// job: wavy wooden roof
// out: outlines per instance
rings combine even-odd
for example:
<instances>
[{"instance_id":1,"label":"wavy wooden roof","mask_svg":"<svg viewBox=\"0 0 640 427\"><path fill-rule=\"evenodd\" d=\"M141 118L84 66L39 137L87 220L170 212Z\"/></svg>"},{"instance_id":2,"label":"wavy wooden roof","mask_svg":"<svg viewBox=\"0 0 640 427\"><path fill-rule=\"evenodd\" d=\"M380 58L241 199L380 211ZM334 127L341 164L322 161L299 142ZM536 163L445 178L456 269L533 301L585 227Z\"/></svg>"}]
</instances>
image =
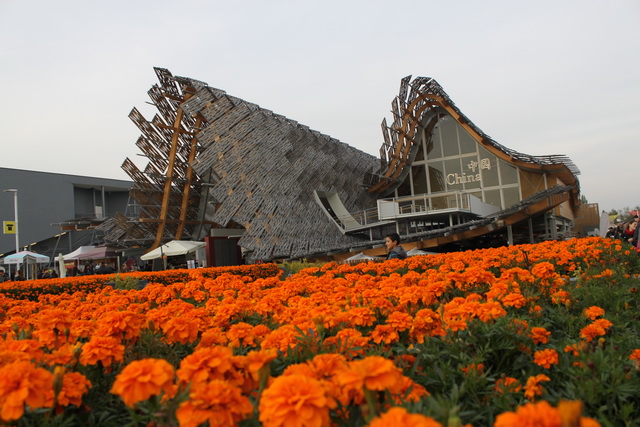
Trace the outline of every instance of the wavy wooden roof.
<instances>
[{"instance_id":1,"label":"wavy wooden roof","mask_svg":"<svg viewBox=\"0 0 640 427\"><path fill-rule=\"evenodd\" d=\"M574 186L577 195L578 182L577 176L580 172L573 162L565 155L554 155L536 156L525 154L501 145L483 132L461 112L434 78L418 77L411 81L411 76L406 76L401 82L399 94L392 102L393 123L388 126L385 118L382 123L384 142L380 150L381 162L379 170L368 177L369 193L388 194L400 184L403 170L410 165L413 159L411 158L412 148L418 143L417 136L420 128L431 111L437 108L445 110L454 119L479 143L500 158L522 169L550 173L559 177L563 183Z\"/></svg>"}]
</instances>

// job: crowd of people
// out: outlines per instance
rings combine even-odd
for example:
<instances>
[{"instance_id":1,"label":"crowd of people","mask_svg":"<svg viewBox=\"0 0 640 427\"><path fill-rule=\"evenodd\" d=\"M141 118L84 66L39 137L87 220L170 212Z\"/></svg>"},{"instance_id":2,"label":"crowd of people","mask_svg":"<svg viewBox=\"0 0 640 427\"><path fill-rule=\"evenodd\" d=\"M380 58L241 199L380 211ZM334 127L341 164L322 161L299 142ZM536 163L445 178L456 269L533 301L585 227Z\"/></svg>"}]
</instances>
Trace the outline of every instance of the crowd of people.
<instances>
[{"instance_id":1,"label":"crowd of people","mask_svg":"<svg viewBox=\"0 0 640 427\"><path fill-rule=\"evenodd\" d=\"M616 227L610 227L606 235L607 238L618 239L630 243L634 247L640 251L640 243L638 237L639 237L640 227L638 223L640 221L640 217L638 215L634 215L634 217L630 221L618 224Z\"/></svg>"},{"instance_id":2,"label":"crowd of people","mask_svg":"<svg viewBox=\"0 0 640 427\"><path fill-rule=\"evenodd\" d=\"M77 276L101 274L112 274L116 273L116 270L112 264L104 262L96 264L90 262L84 265L79 265L66 269L65 276L69 277L73 276ZM9 272L0 270L0 282L11 281L21 281L26 280L23 272L20 269ZM59 277L58 272L53 268L40 268L36 275L36 279L47 279ZM133 271L129 266L125 269L123 265L123 272Z\"/></svg>"}]
</instances>

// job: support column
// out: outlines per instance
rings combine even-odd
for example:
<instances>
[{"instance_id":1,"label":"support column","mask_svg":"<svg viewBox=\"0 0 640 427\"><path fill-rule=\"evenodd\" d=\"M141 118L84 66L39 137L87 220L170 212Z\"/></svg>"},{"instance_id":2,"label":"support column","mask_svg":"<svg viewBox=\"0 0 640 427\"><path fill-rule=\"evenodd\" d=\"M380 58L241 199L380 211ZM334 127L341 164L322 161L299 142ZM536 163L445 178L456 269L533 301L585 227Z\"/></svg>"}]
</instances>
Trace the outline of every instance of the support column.
<instances>
[{"instance_id":1,"label":"support column","mask_svg":"<svg viewBox=\"0 0 640 427\"><path fill-rule=\"evenodd\" d=\"M512 225L508 225L507 228L507 236L508 244L509 246L513 246L514 243L513 238L513 232Z\"/></svg>"},{"instance_id":2,"label":"support column","mask_svg":"<svg viewBox=\"0 0 640 427\"><path fill-rule=\"evenodd\" d=\"M555 215L551 214L550 217L550 222L551 238L554 240L558 240L557 223Z\"/></svg>"},{"instance_id":3,"label":"support column","mask_svg":"<svg viewBox=\"0 0 640 427\"><path fill-rule=\"evenodd\" d=\"M531 244L535 243L534 241L533 222L532 218L530 216L528 219L529 237L529 241Z\"/></svg>"},{"instance_id":4,"label":"support column","mask_svg":"<svg viewBox=\"0 0 640 427\"><path fill-rule=\"evenodd\" d=\"M102 205L102 217L104 218L107 216L106 211L106 205L105 190L104 186L101 186Z\"/></svg>"},{"instance_id":5,"label":"support column","mask_svg":"<svg viewBox=\"0 0 640 427\"><path fill-rule=\"evenodd\" d=\"M184 112L182 108L179 107L176 113L176 117L173 124L173 132L170 151L168 158L169 162L167 170L160 215L160 223L159 223L156 235L156 239L152 246L149 249L149 251L159 247L162 243L168 214L175 163L177 153L182 120ZM183 101L190 99L190 94L185 94Z\"/></svg>"}]
</instances>

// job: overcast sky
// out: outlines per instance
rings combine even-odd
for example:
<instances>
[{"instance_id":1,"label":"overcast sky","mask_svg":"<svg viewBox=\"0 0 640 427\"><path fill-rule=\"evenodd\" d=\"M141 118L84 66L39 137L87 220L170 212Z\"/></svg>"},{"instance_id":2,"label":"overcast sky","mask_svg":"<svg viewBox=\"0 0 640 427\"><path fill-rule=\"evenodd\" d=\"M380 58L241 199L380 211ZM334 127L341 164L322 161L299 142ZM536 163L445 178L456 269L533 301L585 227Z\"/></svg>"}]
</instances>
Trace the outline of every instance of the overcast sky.
<instances>
[{"instance_id":1,"label":"overcast sky","mask_svg":"<svg viewBox=\"0 0 640 427\"><path fill-rule=\"evenodd\" d=\"M327 1L129 1L58 1L0 0L0 167L127 179L120 166L127 156L141 166L146 165L134 144L140 132L126 116L135 105L151 120L153 113L146 92L157 81L152 67L166 67L175 75L190 77L288 117L376 156L383 141L379 123L390 116L390 103L397 94L400 79L406 75L434 77L465 115L498 143L531 155L567 154L579 168L582 194L605 210L640 205L637 176L640 165L640 6L639 0L591 1Z\"/></svg>"}]
</instances>

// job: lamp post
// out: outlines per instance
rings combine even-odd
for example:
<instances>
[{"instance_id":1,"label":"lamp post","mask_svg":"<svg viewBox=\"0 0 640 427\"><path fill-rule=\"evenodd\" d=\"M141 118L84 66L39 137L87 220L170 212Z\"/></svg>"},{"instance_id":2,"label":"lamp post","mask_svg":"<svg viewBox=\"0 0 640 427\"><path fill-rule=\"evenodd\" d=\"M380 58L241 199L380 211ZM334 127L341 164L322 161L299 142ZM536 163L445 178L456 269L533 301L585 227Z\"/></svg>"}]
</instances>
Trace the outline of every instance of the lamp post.
<instances>
[{"instance_id":1,"label":"lamp post","mask_svg":"<svg viewBox=\"0 0 640 427\"><path fill-rule=\"evenodd\" d=\"M6 192L10 192L14 194L14 212L15 232L15 239L16 255L19 251L19 237L18 214L18 190L16 189L7 189L2 191Z\"/></svg>"}]
</instances>

